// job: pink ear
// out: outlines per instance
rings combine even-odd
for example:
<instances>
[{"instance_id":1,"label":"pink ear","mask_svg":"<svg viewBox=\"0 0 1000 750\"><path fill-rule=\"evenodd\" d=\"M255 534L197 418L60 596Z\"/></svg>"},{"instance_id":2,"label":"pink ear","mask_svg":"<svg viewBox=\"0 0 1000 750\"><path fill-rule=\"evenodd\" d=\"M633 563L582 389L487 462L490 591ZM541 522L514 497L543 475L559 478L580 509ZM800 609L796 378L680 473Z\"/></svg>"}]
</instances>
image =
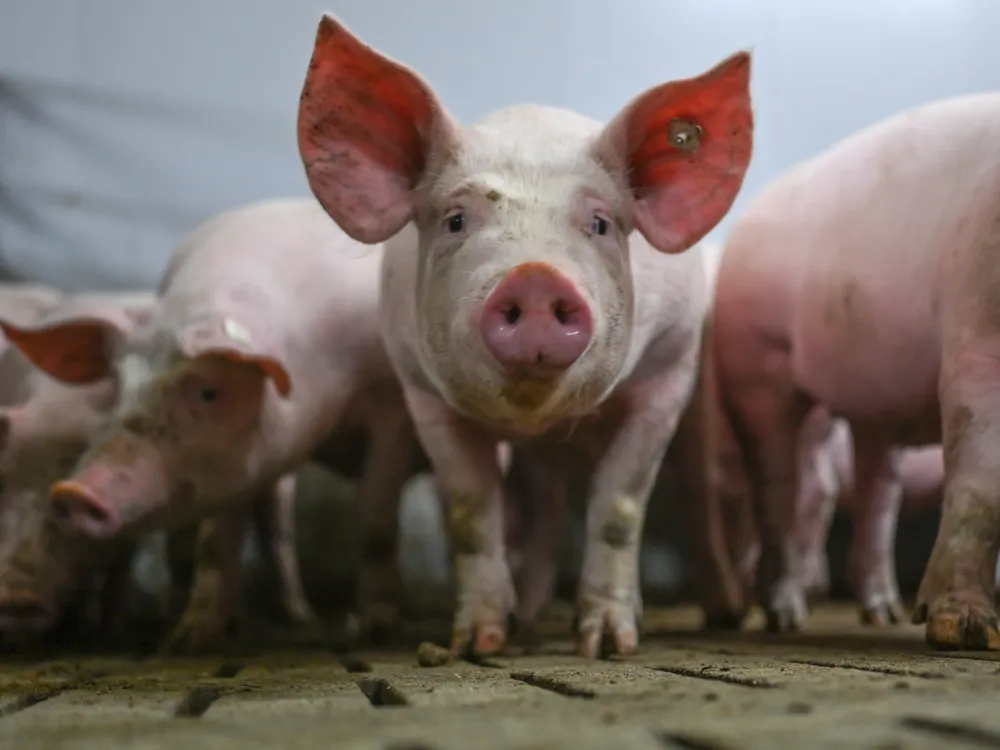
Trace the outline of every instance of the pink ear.
<instances>
[{"instance_id":1,"label":"pink ear","mask_svg":"<svg viewBox=\"0 0 1000 750\"><path fill-rule=\"evenodd\" d=\"M751 159L753 136L753 119L749 87L751 58L748 52L738 52L699 77L665 83L644 92L625 107L606 128L597 144L597 156L614 169L624 169L634 198L637 228L656 249L668 253L682 253L708 233L726 214L738 194Z\"/></svg>"},{"instance_id":2,"label":"pink ear","mask_svg":"<svg viewBox=\"0 0 1000 750\"><path fill-rule=\"evenodd\" d=\"M121 332L113 323L100 318L83 317L69 319L36 327L19 327L7 321L0 320L0 328L9 341L21 351L34 365L54 378L70 384L83 384L95 382L111 375L114 343Z\"/></svg>"},{"instance_id":3,"label":"pink ear","mask_svg":"<svg viewBox=\"0 0 1000 750\"><path fill-rule=\"evenodd\" d=\"M410 70L366 46L333 17L325 14L318 25L315 45L300 100L298 120L298 144L310 186L322 206L349 236L364 243L380 243L395 234L413 217L412 191L424 173L433 141L450 134L450 122L428 84Z\"/></svg>"},{"instance_id":4,"label":"pink ear","mask_svg":"<svg viewBox=\"0 0 1000 750\"><path fill-rule=\"evenodd\" d=\"M224 357L234 362L252 365L259 368L274 384L281 397L286 397L291 393L292 385L291 376L274 347L259 343L246 328L230 319L190 327L181 332L178 338L180 347L184 355L190 358L212 355Z\"/></svg>"}]
</instances>

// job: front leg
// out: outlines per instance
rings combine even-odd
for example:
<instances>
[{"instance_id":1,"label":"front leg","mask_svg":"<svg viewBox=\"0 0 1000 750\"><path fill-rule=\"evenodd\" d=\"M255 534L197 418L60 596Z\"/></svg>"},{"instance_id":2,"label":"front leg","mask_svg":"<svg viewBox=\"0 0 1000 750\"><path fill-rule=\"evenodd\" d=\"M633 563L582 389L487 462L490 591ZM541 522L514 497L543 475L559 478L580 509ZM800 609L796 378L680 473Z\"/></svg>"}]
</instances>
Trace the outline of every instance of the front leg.
<instances>
[{"instance_id":1,"label":"front leg","mask_svg":"<svg viewBox=\"0 0 1000 750\"><path fill-rule=\"evenodd\" d=\"M202 521L198 531L194 578L185 612L166 642L166 649L173 653L205 653L219 650L225 644L230 624L235 622L239 612L242 592L242 573L241 558L242 544L248 524L251 508L247 504L222 515Z\"/></svg>"},{"instance_id":2,"label":"front leg","mask_svg":"<svg viewBox=\"0 0 1000 750\"><path fill-rule=\"evenodd\" d=\"M588 501L584 558L577 603L577 652L584 657L596 658L606 638L612 651L622 654L635 652L638 644L637 617L641 616L638 562L646 508L662 460L694 385L694 356L666 373L629 389L625 396L628 400L628 414L617 429L595 471Z\"/></svg>"},{"instance_id":3,"label":"front leg","mask_svg":"<svg viewBox=\"0 0 1000 750\"><path fill-rule=\"evenodd\" d=\"M852 508L853 536L849 562L850 577L860 606L862 623L880 626L902 622L903 608L896 578L894 555L897 523L902 494L902 486L897 467L897 453L886 438L869 430L854 428L854 461L856 478Z\"/></svg>"},{"instance_id":4,"label":"front leg","mask_svg":"<svg viewBox=\"0 0 1000 750\"><path fill-rule=\"evenodd\" d=\"M505 555L502 480L495 440L482 428L459 416L436 396L411 387L407 392L407 402L423 446L433 465L446 507L457 585L457 609L454 617L451 648L456 652L470 651L475 655L487 655L501 651L506 641L508 616L512 613L516 598Z\"/></svg>"}]
</instances>

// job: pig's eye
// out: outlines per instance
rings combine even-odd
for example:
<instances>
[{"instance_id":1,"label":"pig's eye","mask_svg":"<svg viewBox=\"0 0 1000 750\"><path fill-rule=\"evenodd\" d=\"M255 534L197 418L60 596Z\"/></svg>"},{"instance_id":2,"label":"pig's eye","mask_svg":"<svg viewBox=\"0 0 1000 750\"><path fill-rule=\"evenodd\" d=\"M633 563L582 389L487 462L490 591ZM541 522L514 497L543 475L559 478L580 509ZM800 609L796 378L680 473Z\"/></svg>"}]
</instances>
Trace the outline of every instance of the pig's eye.
<instances>
[{"instance_id":1,"label":"pig's eye","mask_svg":"<svg viewBox=\"0 0 1000 750\"><path fill-rule=\"evenodd\" d=\"M204 388L199 391L199 397L202 402L207 403L212 403L216 401L218 397L218 391L213 388Z\"/></svg>"},{"instance_id":2,"label":"pig's eye","mask_svg":"<svg viewBox=\"0 0 1000 750\"><path fill-rule=\"evenodd\" d=\"M602 236L606 235L609 228L609 224L607 220L599 216L595 216L592 221L591 229L592 233Z\"/></svg>"},{"instance_id":3,"label":"pig's eye","mask_svg":"<svg viewBox=\"0 0 1000 750\"><path fill-rule=\"evenodd\" d=\"M464 227L464 216L460 212L451 216L447 220L447 224L449 232L454 233L458 233L462 231Z\"/></svg>"}]
</instances>

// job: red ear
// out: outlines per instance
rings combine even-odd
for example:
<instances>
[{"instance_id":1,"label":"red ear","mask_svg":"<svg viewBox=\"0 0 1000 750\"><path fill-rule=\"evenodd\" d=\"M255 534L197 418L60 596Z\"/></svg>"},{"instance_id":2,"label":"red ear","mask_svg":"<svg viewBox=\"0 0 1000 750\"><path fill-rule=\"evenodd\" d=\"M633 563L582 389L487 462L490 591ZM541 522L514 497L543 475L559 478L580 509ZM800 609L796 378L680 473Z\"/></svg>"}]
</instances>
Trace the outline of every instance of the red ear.
<instances>
[{"instance_id":1,"label":"red ear","mask_svg":"<svg viewBox=\"0 0 1000 750\"><path fill-rule=\"evenodd\" d=\"M34 365L57 380L72 384L88 384L112 375L112 363L111 358L114 340L119 333L113 325L104 320L84 318L80 318L36 328L21 328L0 319L0 329L13 345L17 347Z\"/></svg>"},{"instance_id":2,"label":"red ear","mask_svg":"<svg viewBox=\"0 0 1000 750\"><path fill-rule=\"evenodd\" d=\"M364 243L383 242L401 229L413 215L411 192L425 171L432 139L448 130L447 120L430 87L417 74L366 46L333 17L325 14L319 24L314 49L300 99L298 122L298 145L311 189L324 208L349 236Z\"/></svg>"},{"instance_id":3,"label":"red ear","mask_svg":"<svg viewBox=\"0 0 1000 750\"><path fill-rule=\"evenodd\" d=\"M741 188L751 157L753 141L753 118L749 89L751 57L746 51L735 54L699 77L665 83L640 94L608 125L597 146L599 156L615 167L627 170L628 183L635 197L636 225L653 247L670 254L684 251L706 235L727 213Z\"/></svg>"}]
</instances>

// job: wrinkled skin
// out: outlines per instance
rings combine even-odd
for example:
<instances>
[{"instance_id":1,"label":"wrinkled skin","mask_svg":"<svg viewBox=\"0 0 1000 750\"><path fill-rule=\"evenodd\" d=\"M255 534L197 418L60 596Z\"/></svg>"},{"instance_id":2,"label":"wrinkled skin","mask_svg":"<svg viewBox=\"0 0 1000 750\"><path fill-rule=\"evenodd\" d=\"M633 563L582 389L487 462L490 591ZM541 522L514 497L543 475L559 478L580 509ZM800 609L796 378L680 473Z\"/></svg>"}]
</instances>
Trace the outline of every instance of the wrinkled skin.
<instances>
[{"instance_id":1,"label":"wrinkled skin","mask_svg":"<svg viewBox=\"0 0 1000 750\"><path fill-rule=\"evenodd\" d=\"M895 517L900 501L898 447L942 444L945 470L943 517L935 545L920 587L914 621L926 624L926 642L938 649L1000 649L994 598L997 554L1000 547L1000 465L993 459L1000 439L1000 392L996 386L1000 321L994 301L1000 284L995 258L1000 229L1000 94L984 94L937 102L893 117L851 137L778 179L758 196L733 228L719 270L715 308L715 348L723 396L746 457L758 508L762 546L757 589L774 629L798 628L806 615L793 531L796 482L795 443L801 421L817 402L848 422L854 444L854 501L864 510L868 549L891 549L894 525L877 520Z\"/></svg>"},{"instance_id":2,"label":"wrinkled skin","mask_svg":"<svg viewBox=\"0 0 1000 750\"><path fill-rule=\"evenodd\" d=\"M156 311L137 338L124 340L107 318L71 319L62 327L4 329L35 364L61 381L83 383L109 377L120 393L111 418L64 481L52 486L52 502L67 527L93 540L132 537L156 530L174 530L201 521L191 593L185 613L167 644L173 651L216 651L238 615L241 543L255 503L270 493L273 508L286 508L283 537L290 540L293 479L281 478L311 457L338 471L362 477L358 509L365 541L360 584L362 619L367 631L386 631L397 619L399 584L396 551L399 493L414 469L418 443L377 328L381 249L368 249L347 238L311 198L261 202L222 214L196 228L175 251L158 287ZM315 619L302 594L296 574L285 582L292 592L293 619L312 625ZM294 545L289 541L276 557L287 561L286 574L294 569Z\"/></svg>"},{"instance_id":3,"label":"wrinkled skin","mask_svg":"<svg viewBox=\"0 0 1000 750\"><path fill-rule=\"evenodd\" d=\"M752 148L748 53L739 53L698 78L658 85L635 98L606 126L567 110L525 105L499 110L468 128L458 124L420 76L361 43L337 20L325 15L320 24L299 110L299 146L312 191L346 233L365 243L385 242L380 325L419 435L446 498L458 589L452 649L484 656L503 649L512 612L530 627L546 594L515 588L505 549L504 502L532 508L525 546L552 552L567 472L583 471L589 478L586 546L577 603L577 649L592 658L605 646L618 653L634 652L638 643L638 550L648 497L660 464L694 384L706 292L698 250L685 253L726 214L741 186ZM509 442L513 455L506 481L495 458L498 441ZM536 576L521 563L523 578Z\"/></svg>"}]
</instances>

